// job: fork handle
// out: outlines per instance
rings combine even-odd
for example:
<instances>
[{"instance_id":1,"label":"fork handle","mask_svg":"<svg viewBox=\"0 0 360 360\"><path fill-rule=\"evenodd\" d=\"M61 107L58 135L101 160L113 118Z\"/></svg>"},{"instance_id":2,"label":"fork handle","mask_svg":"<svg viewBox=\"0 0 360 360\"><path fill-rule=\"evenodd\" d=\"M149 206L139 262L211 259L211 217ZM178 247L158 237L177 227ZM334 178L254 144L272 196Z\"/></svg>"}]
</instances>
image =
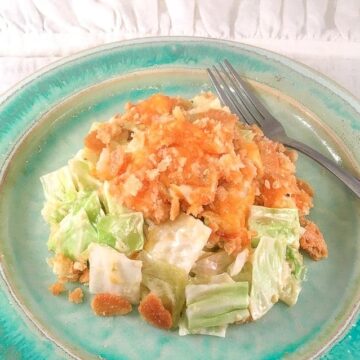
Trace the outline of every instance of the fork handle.
<instances>
[{"instance_id":1,"label":"fork handle","mask_svg":"<svg viewBox=\"0 0 360 360\"><path fill-rule=\"evenodd\" d=\"M295 149L306 155L331 172L347 186L351 190L360 198L360 179L354 176L347 171L340 167L340 166L317 151L306 145L298 141L289 138L281 141L285 146Z\"/></svg>"}]
</instances>

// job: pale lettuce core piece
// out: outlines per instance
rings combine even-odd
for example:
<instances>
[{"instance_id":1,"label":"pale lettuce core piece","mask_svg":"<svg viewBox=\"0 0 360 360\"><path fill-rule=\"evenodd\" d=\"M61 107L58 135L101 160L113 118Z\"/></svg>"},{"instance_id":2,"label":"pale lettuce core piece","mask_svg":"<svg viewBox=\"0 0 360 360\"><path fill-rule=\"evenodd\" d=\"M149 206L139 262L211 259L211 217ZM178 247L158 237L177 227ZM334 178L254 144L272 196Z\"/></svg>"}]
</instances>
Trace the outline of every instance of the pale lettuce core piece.
<instances>
[{"instance_id":1,"label":"pale lettuce core piece","mask_svg":"<svg viewBox=\"0 0 360 360\"><path fill-rule=\"evenodd\" d=\"M98 242L107 244L124 253L129 254L142 249L144 244L143 225L143 217L142 213L126 213L128 214L116 215L109 214L100 218L97 224L98 236Z\"/></svg>"},{"instance_id":2,"label":"pale lettuce core piece","mask_svg":"<svg viewBox=\"0 0 360 360\"><path fill-rule=\"evenodd\" d=\"M233 263L230 264L227 270L230 276L235 276L239 274L243 268L245 264L248 259L249 255L249 251L247 248L245 249L239 253L237 255Z\"/></svg>"},{"instance_id":3,"label":"pale lettuce core piece","mask_svg":"<svg viewBox=\"0 0 360 360\"><path fill-rule=\"evenodd\" d=\"M85 209L81 209L75 213L70 213L64 217L60 223L52 228L52 230L48 244L49 249L62 254L74 260L79 258L83 251L85 251L90 243L97 241L97 233L90 221Z\"/></svg>"},{"instance_id":4,"label":"pale lettuce core piece","mask_svg":"<svg viewBox=\"0 0 360 360\"><path fill-rule=\"evenodd\" d=\"M298 210L288 208L284 209L270 208L259 206L252 206L250 212L248 223L249 229L257 232L256 240L259 240L261 236L265 235L270 237L277 238L286 239L286 243L297 248L299 247L300 226L299 219Z\"/></svg>"},{"instance_id":5,"label":"pale lettuce core piece","mask_svg":"<svg viewBox=\"0 0 360 360\"><path fill-rule=\"evenodd\" d=\"M222 326L247 319L249 316L248 305L249 307L248 282L233 282L231 283L223 283L192 285L186 285L186 316L187 326L190 331L203 328Z\"/></svg>"},{"instance_id":6,"label":"pale lettuce core piece","mask_svg":"<svg viewBox=\"0 0 360 360\"><path fill-rule=\"evenodd\" d=\"M301 283L304 279L306 274L306 268L303 262L303 257L300 253L298 249L287 245L286 253L286 257L288 268L284 267L284 278L286 278L285 284L283 288L280 293L280 300L284 302L290 306L294 305L297 301L299 294L301 290Z\"/></svg>"},{"instance_id":7,"label":"pale lettuce core piece","mask_svg":"<svg viewBox=\"0 0 360 360\"><path fill-rule=\"evenodd\" d=\"M305 272L301 255L298 250L299 246L300 226L298 213L298 209L275 209L258 206L252 206L248 222L249 229L256 232L256 241L257 245L252 254L252 264L250 302L250 311L254 321L264 315L279 299L290 305L295 304L301 289L301 274Z\"/></svg>"},{"instance_id":8,"label":"pale lettuce core piece","mask_svg":"<svg viewBox=\"0 0 360 360\"><path fill-rule=\"evenodd\" d=\"M74 201L77 195L77 191L75 186L73 182L72 176L68 166L65 166L57 170L44 175L40 178L43 188L46 200L49 201L63 201L61 202Z\"/></svg>"},{"instance_id":9,"label":"pale lettuce core piece","mask_svg":"<svg viewBox=\"0 0 360 360\"><path fill-rule=\"evenodd\" d=\"M73 203L77 197L77 191L73 182L71 174L68 167L65 166L55 171L47 174L40 178L46 199L46 202L42 211L42 215L47 222L51 224L58 223L67 215L70 210Z\"/></svg>"},{"instance_id":10,"label":"pale lettuce core piece","mask_svg":"<svg viewBox=\"0 0 360 360\"><path fill-rule=\"evenodd\" d=\"M179 323L179 334L180 336L191 335L204 335L215 336L224 338L226 335L227 325L211 327L202 328L190 330L189 329L186 322L186 319L181 319Z\"/></svg>"},{"instance_id":11,"label":"pale lettuce core piece","mask_svg":"<svg viewBox=\"0 0 360 360\"><path fill-rule=\"evenodd\" d=\"M300 281L305 279L306 271L305 265L304 265L303 261L303 257L298 250L299 249L293 248L295 247L288 246L286 252L286 259L288 262L290 267L291 273L294 277L295 279L300 280Z\"/></svg>"},{"instance_id":12,"label":"pale lettuce core piece","mask_svg":"<svg viewBox=\"0 0 360 360\"><path fill-rule=\"evenodd\" d=\"M203 252L201 256L197 259L191 270L192 273L198 276L210 276L220 274L226 271L229 265L234 261L234 257L229 255L225 251L221 250L216 252Z\"/></svg>"},{"instance_id":13,"label":"pale lettuce core piece","mask_svg":"<svg viewBox=\"0 0 360 360\"><path fill-rule=\"evenodd\" d=\"M274 238L267 236L262 236L256 249L253 255L252 272L252 283L250 295L250 311L253 319L256 320L263 316L279 299L279 294L284 286L283 281L283 270L285 262L286 250L286 240L279 238Z\"/></svg>"},{"instance_id":14,"label":"pale lettuce core piece","mask_svg":"<svg viewBox=\"0 0 360 360\"><path fill-rule=\"evenodd\" d=\"M132 303L134 304L139 302L140 292L140 286L142 279L142 275L141 271L142 267L142 262L139 260L131 260L121 253L106 245L92 244L89 248L89 262L90 266L89 281L89 291L94 294L101 293L107 293L121 295L128 299Z\"/></svg>"},{"instance_id":15,"label":"pale lettuce core piece","mask_svg":"<svg viewBox=\"0 0 360 360\"><path fill-rule=\"evenodd\" d=\"M100 202L96 193L97 192L79 192L75 201L69 203L68 212L59 223L51 223L51 231L48 243L49 250L62 254L74 260L78 259L82 252L86 250L89 244L97 241L98 237L97 231L95 225L99 218L103 215Z\"/></svg>"},{"instance_id":16,"label":"pale lettuce core piece","mask_svg":"<svg viewBox=\"0 0 360 360\"><path fill-rule=\"evenodd\" d=\"M173 321L173 325L175 326L179 320L180 314L185 302L185 288L188 276L184 269L180 268L161 260L156 260L144 251L142 251L140 257L143 261L143 277L142 281L147 290L155 294L159 297L166 308L171 310Z\"/></svg>"},{"instance_id":17,"label":"pale lettuce core piece","mask_svg":"<svg viewBox=\"0 0 360 360\"><path fill-rule=\"evenodd\" d=\"M182 213L176 220L157 225L150 226L148 233L148 240L146 249L153 258L157 260L162 260L180 268L184 269L186 273L189 273L193 265L198 258L211 233L211 229L203 224L203 222L191 216Z\"/></svg>"}]
</instances>

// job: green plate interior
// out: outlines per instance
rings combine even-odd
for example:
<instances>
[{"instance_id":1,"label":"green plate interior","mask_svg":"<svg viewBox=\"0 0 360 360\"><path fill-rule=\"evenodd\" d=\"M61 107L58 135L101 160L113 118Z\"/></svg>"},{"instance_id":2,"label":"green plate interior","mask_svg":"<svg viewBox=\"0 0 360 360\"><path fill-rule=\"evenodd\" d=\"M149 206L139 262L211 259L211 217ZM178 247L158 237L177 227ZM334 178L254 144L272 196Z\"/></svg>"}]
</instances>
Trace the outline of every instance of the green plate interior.
<instances>
[{"instance_id":1,"label":"green plate interior","mask_svg":"<svg viewBox=\"0 0 360 360\"><path fill-rule=\"evenodd\" d=\"M335 96L334 85L308 70L281 57L255 49L222 42L175 40L144 42L107 47L101 52L93 52L82 58L78 58L36 78L26 86L17 90L0 107L1 154L4 158L3 179L0 195L0 251L3 255L1 261L3 271L2 292L13 305L0 298L0 355L20 357L30 353L35 358L45 357L60 358L75 356L93 358L117 359L121 358L142 359L188 358L201 359L235 358L250 359L289 357L306 358L324 353L329 345L340 335L353 316L359 299L360 279L360 203L348 190L332 176L308 159L300 155L297 174L311 183L316 190L315 203L311 216L319 225L329 245L329 259L318 263L307 261L308 277L297 305L291 309L279 303L261 320L251 324L230 327L226 339L198 336L179 337L176 332L166 332L150 327L141 320L136 312L126 317L112 318L97 318L92 314L89 304L90 295L82 305L69 304L65 296L53 297L46 288L55 280L45 261L49 254L46 248L48 229L40 215L44 198L38 177L61 166L81 148L83 138L92 122L106 120L122 110L127 101L137 101L157 92L188 97L210 88L205 72L201 69L224 57L228 57L251 81L254 88L285 126L289 134L313 146L326 155L350 168L356 167L360 160L359 121L359 105L340 89ZM24 341L10 343L11 334L23 337ZM1 346L1 323L7 331ZM46 339L36 328L41 329L52 341ZM14 142L18 145L9 158Z\"/></svg>"}]
</instances>

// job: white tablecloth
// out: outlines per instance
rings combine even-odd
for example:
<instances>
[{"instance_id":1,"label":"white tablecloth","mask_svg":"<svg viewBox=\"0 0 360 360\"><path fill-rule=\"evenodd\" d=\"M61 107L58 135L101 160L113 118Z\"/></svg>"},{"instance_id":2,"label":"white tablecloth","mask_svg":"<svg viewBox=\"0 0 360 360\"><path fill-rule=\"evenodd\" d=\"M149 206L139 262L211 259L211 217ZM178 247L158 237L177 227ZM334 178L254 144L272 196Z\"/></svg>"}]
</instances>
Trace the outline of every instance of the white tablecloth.
<instances>
[{"instance_id":1,"label":"white tablecloth","mask_svg":"<svg viewBox=\"0 0 360 360\"><path fill-rule=\"evenodd\" d=\"M129 38L164 35L191 35L229 39L262 47L288 56L304 63L329 76L360 99L360 0L131 0L0 0L0 93L7 90L13 84L45 65L62 57L96 45Z\"/></svg>"}]
</instances>

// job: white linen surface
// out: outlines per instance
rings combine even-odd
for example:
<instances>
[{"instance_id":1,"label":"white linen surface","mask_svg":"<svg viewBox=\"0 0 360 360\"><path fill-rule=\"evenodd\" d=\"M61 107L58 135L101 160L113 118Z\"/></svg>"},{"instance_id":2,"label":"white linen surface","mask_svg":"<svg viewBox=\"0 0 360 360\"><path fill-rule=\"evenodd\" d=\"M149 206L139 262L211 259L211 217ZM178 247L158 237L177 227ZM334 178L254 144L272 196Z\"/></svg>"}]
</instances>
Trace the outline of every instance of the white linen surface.
<instances>
[{"instance_id":1,"label":"white linen surface","mask_svg":"<svg viewBox=\"0 0 360 360\"><path fill-rule=\"evenodd\" d=\"M220 38L239 41L269 49L286 55L307 64L329 76L360 98L360 0L131 0L0 0L0 93L6 90L13 84L39 68L66 55L100 44L131 38L164 35L190 35Z\"/></svg>"}]
</instances>

